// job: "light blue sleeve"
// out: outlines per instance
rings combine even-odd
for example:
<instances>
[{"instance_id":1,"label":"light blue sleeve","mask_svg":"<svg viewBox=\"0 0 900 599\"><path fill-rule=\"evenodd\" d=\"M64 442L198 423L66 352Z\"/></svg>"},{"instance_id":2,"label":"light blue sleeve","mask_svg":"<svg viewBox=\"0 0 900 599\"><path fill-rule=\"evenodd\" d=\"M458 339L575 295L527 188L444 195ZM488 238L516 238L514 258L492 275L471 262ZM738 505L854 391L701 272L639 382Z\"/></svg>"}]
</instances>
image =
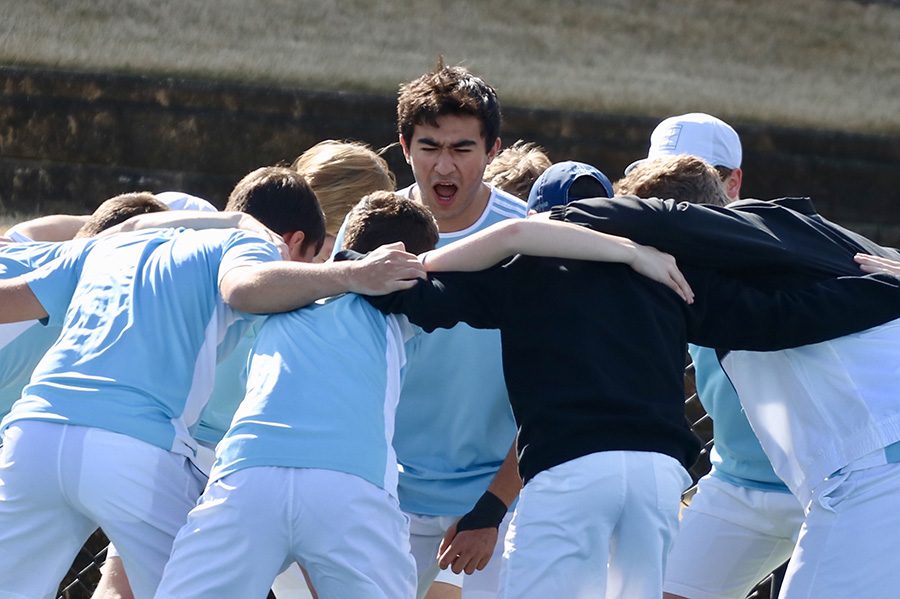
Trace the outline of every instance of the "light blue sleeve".
<instances>
[{"instance_id":1,"label":"light blue sleeve","mask_svg":"<svg viewBox=\"0 0 900 599\"><path fill-rule=\"evenodd\" d=\"M33 293L48 314L48 320L43 324L61 325L79 279L84 261L84 257L92 244L91 240L76 240L65 243L65 248L60 251L58 257L23 277Z\"/></svg>"},{"instance_id":2,"label":"light blue sleeve","mask_svg":"<svg viewBox=\"0 0 900 599\"><path fill-rule=\"evenodd\" d=\"M225 248L219 267L218 281L219 281L230 271L236 268L256 265L269 262L281 261L282 257L279 250L275 245L261 237L242 231L235 231Z\"/></svg>"}]
</instances>

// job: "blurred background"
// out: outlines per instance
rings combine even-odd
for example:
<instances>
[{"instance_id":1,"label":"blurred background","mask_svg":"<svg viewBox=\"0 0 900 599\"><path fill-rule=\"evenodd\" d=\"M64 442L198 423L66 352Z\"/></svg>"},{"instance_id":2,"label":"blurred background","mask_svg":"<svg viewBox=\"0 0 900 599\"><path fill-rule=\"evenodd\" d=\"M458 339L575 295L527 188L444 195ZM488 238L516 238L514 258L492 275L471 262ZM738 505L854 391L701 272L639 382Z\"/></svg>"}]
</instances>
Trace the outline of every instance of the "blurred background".
<instances>
[{"instance_id":1,"label":"blurred background","mask_svg":"<svg viewBox=\"0 0 900 599\"><path fill-rule=\"evenodd\" d=\"M629 162L646 154L650 131L664 116L695 111L712 113L736 127L744 146L744 197L811 195L824 215L886 243L900 246L900 1L896 0L679 0L520 1L225 0L0 0L0 212L7 221L54 211L87 211L117 192L179 190L201 195L220 206L236 180L254 167L290 160L322 138L360 139L380 149L396 141L395 100L398 85L431 68L439 54L450 64L463 64L497 88L506 119L501 136L507 145L520 138L545 146L553 161L572 159L593 163L615 180ZM385 153L402 185L412 180L398 148Z\"/></svg>"}]
</instances>

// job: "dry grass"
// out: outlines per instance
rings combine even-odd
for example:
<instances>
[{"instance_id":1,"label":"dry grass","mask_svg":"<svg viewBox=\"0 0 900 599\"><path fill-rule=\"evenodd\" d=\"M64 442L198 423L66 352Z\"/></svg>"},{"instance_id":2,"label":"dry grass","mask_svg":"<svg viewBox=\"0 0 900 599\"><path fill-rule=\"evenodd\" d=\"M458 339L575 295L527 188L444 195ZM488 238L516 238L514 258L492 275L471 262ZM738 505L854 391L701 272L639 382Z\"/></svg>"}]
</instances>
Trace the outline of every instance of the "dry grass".
<instances>
[{"instance_id":1,"label":"dry grass","mask_svg":"<svg viewBox=\"0 0 900 599\"><path fill-rule=\"evenodd\" d=\"M156 0L0 0L0 63L227 78L323 89L344 89L393 93L398 83L420 74L442 52L450 63L465 63L494 84L506 105L567 108L658 116L680 111L703 110L731 119L892 134L900 133L900 6L897 1L865 2L850 0L662 0L544 1L345 0L314 2L307 0Z\"/></svg>"}]
</instances>

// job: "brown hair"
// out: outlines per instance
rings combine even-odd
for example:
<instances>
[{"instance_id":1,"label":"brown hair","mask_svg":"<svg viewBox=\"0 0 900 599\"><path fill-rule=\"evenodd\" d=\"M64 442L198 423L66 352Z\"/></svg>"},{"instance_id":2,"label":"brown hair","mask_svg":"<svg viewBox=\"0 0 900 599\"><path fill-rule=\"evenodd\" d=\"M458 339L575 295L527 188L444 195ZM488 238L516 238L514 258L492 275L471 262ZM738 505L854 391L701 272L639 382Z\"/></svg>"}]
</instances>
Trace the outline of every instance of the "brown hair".
<instances>
[{"instance_id":1,"label":"brown hair","mask_svg":"<svg viewBox=\"0 0 900 599\"><path fill-rule=\"evenodd\" d=\"M644 198L654 197L692 203L699 203L723 206L730 202L726 194L716 169L700 158L688 155L679 155L658 158L641 163L620 180L614 184L616 195L633 195Z\"/></svg>"},{"instance_id":2,"label":"brown hair","mask_svg":"<svg viewBox=\"0 0 900 599\"><path fill-rule=\"evenodd\" d=\"M534 143L518 140L511 146L502 150L486 168L483 177L485 181L494 186L523 200L527 200L531 188L535 180L552 164L544 149Z\"/></svg>"},{"instance_id":3,"label":"brown hair","mask_svg":"<svg viewBox=\"0 0 900 599\"><path fill-rule=\"evenodd\" d=\"M124 222L137 215L165 211L169 208L149 192L133 192L118 195L103 202L92 214L76 234L76 238L92 237L109 228Z\"/></svg>"},{"instance_id":4,"label":"brown hair","mask_svg":"<svg viewBox=\"0 0 900 599\"><path fill-rule=\"evenodd\" d=\"M485 140L485 150L490 151L499 136L501 121L501 111L495 90L481 79L460 66L450 67L445 65L441 56L434 70L400 86L397 110L398 130L408 148L411 144L414 126L424 124L436 126L438 117L449 115L465 115L477 117L481 124L481 132Z\"/></svg>"},{"instance_id":5,"label":"brown hair","mask_svg":"<svg viewBox=\"0 0 900 599\"><path fill-rule=\"evenodd\" d=\"M402 241L408 252L417 254L433 249L437 243L439 236L437 224L432 214L424 205L392 192L378 191L365 196L348 214L343 243L344 248L364 253L371 251L384 244Z\"/></svg>"},{"instance_id":6,"label":"brown hair","mask_svg":"<svg viewBox=\"0 0 900 599\"><path fill-rule=\"evenodd\" d=\"M303 176L314 192L325 215L326 231L330 234L337 233L348 211L364 196L375 191L394 191L396 184L396 180L386 161L368 146L362 143L350 141L325 140L309 148L294 161L291 167Z\"/></svg>"},{"instance_id":7,"label":"brown hair","mask_svg":"<svg viewBox=\"0 0 900 599\"><path fill-rule=\"evenodd\" d=\"M313 245L318 253L325 239L325 219L315 194L302 176L290 168L282 167L262 167L248 174L237 183L230 195L225 210L230 211L240 211L248 214L279 235L300 231L304 233L304 240L300 248L304 250Z\"/></svg>"}]
</instances>

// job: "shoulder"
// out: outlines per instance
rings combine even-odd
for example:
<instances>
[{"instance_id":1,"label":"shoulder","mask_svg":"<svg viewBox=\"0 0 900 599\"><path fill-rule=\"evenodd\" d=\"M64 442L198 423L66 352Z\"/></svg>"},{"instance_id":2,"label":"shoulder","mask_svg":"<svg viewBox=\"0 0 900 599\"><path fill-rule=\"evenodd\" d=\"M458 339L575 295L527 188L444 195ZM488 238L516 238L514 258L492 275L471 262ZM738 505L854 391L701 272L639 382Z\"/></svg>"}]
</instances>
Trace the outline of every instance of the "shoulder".
<instances>
[{"instance_id":1,"label":"shoulder","mask_svg":"<svg viewBox=\"0 0 900 599\"><path fill-rule=\"evenodd\" d=\"M491 186L491 194L488 205L488 210L506 218L519 218L523 217L527 214L526 203L518 198L508 193Z\"/></svg>"}]
</instances>

